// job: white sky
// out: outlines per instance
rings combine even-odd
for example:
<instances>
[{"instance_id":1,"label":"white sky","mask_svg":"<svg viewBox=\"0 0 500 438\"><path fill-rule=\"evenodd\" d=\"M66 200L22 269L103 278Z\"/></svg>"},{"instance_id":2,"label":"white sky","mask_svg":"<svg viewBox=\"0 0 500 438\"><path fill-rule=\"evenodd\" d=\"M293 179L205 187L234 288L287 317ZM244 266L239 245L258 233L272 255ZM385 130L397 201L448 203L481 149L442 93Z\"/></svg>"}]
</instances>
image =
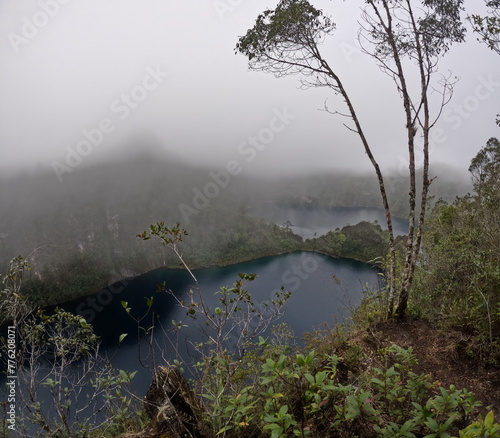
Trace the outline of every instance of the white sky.
<instances>
[{"instance_id":1,"label":"white sky","mask_svg":"<svg viewBox=\"0 0 500 438\"><path fill-rule=\"evenodd\" d=\"M233 53L237 38L252 26L258 13L277 5L274 0L0 0L0 171L66 161L68 147L74 149L85 138L83 131L96 130L104 119L113 127L82 161L91 162L105 156L117 156L129 135L144 131L153 132L161 139L165 148L187 159L223 167L230 160L245 161L240 144L269 126L279 109L295 116L246 167L251 170L277 174L303 169L334 168L370 168L357 136L341 126L346 119L319 111L327 98L332 109L344 110L342 101L327 89L300 90L297 77L277 79L270 75L248 71L246 59ZM355 33L359 11L356 1L315 1L311 2L332 16L338 31L324 46L326 59L343 74L346 88L350 90L376 155L385 166L404 166L404 125L400 104L389 79L378 70L370 59L356 51ZM451 68L461 79L440 123L440 129L431 159L467 169L470 160L489 137L500 135L493 121L500 110L500 57L475 41L476 37L469 31L469 42L454 49L442 62L443 72ZM124 110L122 97L145 81L149 88L129 110ZM156 81L148 77L150 70L169 73ZM478 8L481 1L469 1L472 8Z\"/></svg>"}]
</instances>

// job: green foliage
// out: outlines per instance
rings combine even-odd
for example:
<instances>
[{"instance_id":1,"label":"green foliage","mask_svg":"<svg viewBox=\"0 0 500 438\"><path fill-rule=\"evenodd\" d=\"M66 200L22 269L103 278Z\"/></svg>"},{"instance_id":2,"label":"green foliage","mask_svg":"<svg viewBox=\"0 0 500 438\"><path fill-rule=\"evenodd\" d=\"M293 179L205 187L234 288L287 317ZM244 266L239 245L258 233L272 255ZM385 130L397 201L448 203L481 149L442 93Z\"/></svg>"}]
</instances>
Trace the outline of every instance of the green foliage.
<instances>
[{"instance_id":1,"label":"green foliage","mask_svg":"<svg viewBox=\"0 0 500 438\"><path fill-rule=\"evenodd\" d=\"M382 285L378 289L374 290L367 286L363 290L363 296L359 306L352 310L352 318L357 327L365 329L379 322L387 320L387 311L389 304L389 296L387 288Z\"/></svg>"},{"instance_id":2,"label":"green foliage","mask_svg":"<svg viewBox=\"0 0 500 438\"><path fill-rule=\"evenodd\" d=\"M95 251L90 250L82 254L75 254L65 260L62 257L55 266L46 267L39 272L39 276L33 276L26 278L23 284L22 292L30 302L39 307L45 307L70 301L81 296L86 292L91 292L107 286L112 282L111 272L113 268L101 258Z\"/></svg>"},{"instance_id":3,"label":"green foliage","mask_svg":"<svg viewBox=\"0 0 500 438\"><path fill-rule=\"evenodd\" d=\"M21 293L21 288L24 274L32 268L24 257L18 256L10 261L8 271L5 276L0 276L0 326L8 322L12 323L15 325L22 323L28 316L31 312L31 307L25 298Z\"/></svg>"},{"instance_id":4,"label":"green foliage","mask_svg":"<svg viewBox=\"0 0 500 438\"><path fill-rule=\"evenodd\" d=\"M249 352L242 359L248 373L238 382L235 371L242 364L219 357L213 358L210 365L214 378L200 382L208 414L207 421L212 425L215 436L234 437L306 437L395 437L414 438L418 437L443 438L458 434L463 424L472 423L460 436L490 436L486 435L470 435L480 427L496 432L498 425L494 424L491 414L485 421L471 423L479 404L471 393L463 389L441 387L427 375L417 374L412 369L418 363L411 349L404 349L394 345L380 351L376 366L365 366L347 379L345 372L345 356L331 355L318 356L313 350L308 353L283 354L270 343L254 345L258 354Z\"/></svg>"},{"instance_id":5,"label":"green foliage","mask_svg":"<svg viewBox=\"0 0 500 438\"><path fill-rule=\"evenodd\" d=\"M494 415L492 411L490 411L483 420L481 417L479 420L472 423L468 427L461 431L460 430L459 438L493 438L500 435L500 424L494 422Z\"/></svg>"},{"instance_id":6,"label":"green foliage","mask_svg":"<svg viewBox=\"0 0 500 438\"><path fill-rule=\"evenodd\" d=\"M485 197L494 196L499 189L500 173L500 141L496 138L490 138L484 146L471 161L469 168L474 185L474 189L479 197Z\"/></svg>"},{"instance_id":7,"label":"green foliage","mask_svg":"<svg viewBox=\"0 0 500 438\"><path fill-rule=\"evenodd\" d=\"M314 8L307 0L282 0L274 11L268 10L259 15L253 28L248 31L246 35L240 38L235 50L247 56L253 68L264 69L281 74L291 73L304 70L297 61L297 51L304 47L304 58L314 58L314 50L308 42L318 43L325 34L331 33L335 28L335 24L319 10ZM279 67L280 62L284 63L286 67ZM279 62L272 62L278 58Z\"/></svg>"},{"instance_id":8,"label":"green foliage","mask_svg":"<svg viewBox=\"0 0 500 438\"><path fill-rule=\"evenodd\" d=\"M499 44L500 40L500 0L486 0L486 5L489 9L489 15L483 16L475 14L468 18L472 21L474 31L478 33L485 44L487 44L487 47L499 54L500 54L500 48Z\"/></svg>"},{"instance_id":9,"label":"green foliage","mask_svg":"<svg viewBox=\"0 0 500 438\"><path fill-rule=\"evenodd\" d=\"M460 329L466 334L469 341L456 346L464 352L491 362L500 363L500 297L498 293L498 286L500 279L500 174L500 141L491 138L472 161L470 168L474 183L475 193L455 200L452 205L442 202L437 203L429 220L424 240L425 254L417 274L415 294L411 303L412 312L418 316L437 321L444 329L451 328Z\"/></svg>"},{"instance_id":10,"label":"green foliage","mask_svg":"<svg viewBox=\"0 0 500 438\"><path fill-rule=\"evenodd\" d=\"M164 222L160 222L150 226L149 230L143 232L136 236L144 240L149 240L153 235L159 238L165 246L174 245L183 240L183 237L188 235L187 231L181 228L179 223L170 228L166 227Z\"/></svg>"},{"instance_id":11,"label":"green foliage","mask_svg":"<svg viewBox=\"0 0 500 438\"><path fill-rule=\"evenodd\" d=\"M34 431L30 437L73 438L87 437L99 428L100 436L112 436L122 432L132 424L137 425L139 421L136 413L137 405L130 392L130 385L136 373L112 369L108 361L99 355L99 341L92 328L82 317L57 308L50 314L42 310L31 313L16 329L16 373L19 384L16 388L16 401L20 416L16 425L16 430L22 430L31 424Z\"/></svg>"},{"instance_id":12,"label":"green foliage","mask_svg":"<svg viewBox=\"0 0 500 438\"><path fill-rule=\"evenodd\" d=\"M390 265L388 262L389 257L377 257L367 262L378 268L378 288L372 289L368 284L362 289L363 296L359 306L352 310L352 318L358 328L367 329L373 325L387 320L388 314L388 310L391 306L391 300L390 291L388 285L388 270ZM396 274L395 281L396 288L401 288L403 265L403 247L406 236L400 236L395 240L396 248L396 260L394 264Z\"/></svg>"}]
</instances>

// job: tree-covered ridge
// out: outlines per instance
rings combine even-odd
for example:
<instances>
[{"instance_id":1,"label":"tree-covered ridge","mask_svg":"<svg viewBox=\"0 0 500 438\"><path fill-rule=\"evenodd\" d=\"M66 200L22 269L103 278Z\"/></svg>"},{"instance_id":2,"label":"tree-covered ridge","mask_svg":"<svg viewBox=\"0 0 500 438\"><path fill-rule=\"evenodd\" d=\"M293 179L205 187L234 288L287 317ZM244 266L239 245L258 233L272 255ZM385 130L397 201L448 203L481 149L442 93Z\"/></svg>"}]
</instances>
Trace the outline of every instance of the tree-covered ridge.
<instances>
[{"instance_id":1,"label":"tree-covered ridge","mask_svg":"<svg viewBox=\"0 0 500 438\"><path fill-rule=\"evenodd\" d=\"M260 313L243 287L255 277L242 273L233 288L222 288L219 292L220 307L208 308L194 294L187 302L179 301L191 321L206 333L206 341L195 345L202 358L195 365L195 377L189 384L182 376L182 363L169 367L154 367L153 382L142 406L130 392L130 385L135 373L114 370L98 352L98 343L90 325L82 318L57 309L52 315L34 311L29 302L19 301L20 284L27 265L20 259L14 261L8 276L3 278L2 297L5 311L10 312L16 307L15 326L20 328L16 366L31 392L19 394L26 403L24 421L31 421L40 429L35 436L64 437L104 437L151 438L160 436L212 438L217 436L234 437L286 437L291 436L363 438L398 437L416 438L426 436L494 437L500 430L492 410L484 418L476 413L481 404L469 390L452 385L444 386L429 374L415 371L418 362L412 350L392 345L366 348L381 343L375 331L346 332L342 327L309 335L307 348L297 348L290 333L279 325L267 339L258 335L260 326L249 322L256 317L262 324L271 322L269 312ZM138 236L145 241L156 235L179 256L176 245L188 237L178 224L170 228L160 223ZM86 415L81 416L79 391L88 385L94 396L85 399ZM356 316L361 330L371 311L369 305L361 307ZM42 359L51 366L41 374L22 364L37 364ZM70 365L78 359L83 365L76 379L71 379ZM231 349L226 348L227 333L241 334ZM38 402L45 386L53 403L48 405ZM361 237L374 231L366 223L357 229ZM143 328L146 337L152 336L152 326ZM287 296L277 296L276 304L280 307ZM11 422L3 420L6 437ZM125 311L133 316L134 311L122 302ZM143 316L136 320L139 327L146 322ZM478 317L484 321L486 315L479 313ZM123 434L134 429L142 432ZM241 330L236 330L243 322L247 322ZM152 360L148 352L143 360ZM104 422L100 413L106 413Z\"/></svg>"},{"instance_id":2,"label":"tree-covered ridge","mask_svg":"<svg viewBox=\"0 0 500 438\"><path fill-rule=\"evenodd\" d=\"M315 250L334 257L341 257L350 258L366 262L373 262L375 259L383 257L387 252L389 242L387 230L383 230L378 223L372 223L364 221L354 225L347 225L341 229L337 229L314 239L307 240L305 247L311 250ZM404 236L400 236L396 242L401 242Z\"/></svg>"}]
</instances>

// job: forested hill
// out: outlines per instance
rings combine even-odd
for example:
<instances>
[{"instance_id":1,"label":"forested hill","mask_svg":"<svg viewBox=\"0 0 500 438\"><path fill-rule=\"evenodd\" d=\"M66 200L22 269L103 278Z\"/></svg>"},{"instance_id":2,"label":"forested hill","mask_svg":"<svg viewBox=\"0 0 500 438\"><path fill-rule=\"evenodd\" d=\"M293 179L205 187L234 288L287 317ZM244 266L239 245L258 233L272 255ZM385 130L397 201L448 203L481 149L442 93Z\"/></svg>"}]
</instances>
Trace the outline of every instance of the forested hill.
<instances>
[{"instance_id":1,"label":"forested hill","mask_svg":"<svg viewBox=\"0 0 500 438\"><path fill-rule=\"evenodd\" d=\"M286 230L251 217L249 207L265 202L306 203L310 205L379 206L379 193L372 175L355 175L344 173L323 174L267 180L254 178L230 168L226 170L191 167L171 156L159 154L146 148L119 160L75 169L60 182L51 168L0 180L0 271L6 270L9 260L18 255L28 256L33 267L30 284L42 296L47 283L60 286L58 302L71 298L77 293L90 293L124 277L145 272L164 264L176 266L179 262L160 246L140 241L135 236L153 223L164 221L167 225L179 221L189 234L182 246L183 255L192 267L225 264L302 248L303 240ZM452 198L457 194L458 179L449 176L436 185L441 196ZM404 178L391 178L390 193L396 205L407 191ZM71 272L70 285L61 280Z\"/></svg>"}]
</instances>

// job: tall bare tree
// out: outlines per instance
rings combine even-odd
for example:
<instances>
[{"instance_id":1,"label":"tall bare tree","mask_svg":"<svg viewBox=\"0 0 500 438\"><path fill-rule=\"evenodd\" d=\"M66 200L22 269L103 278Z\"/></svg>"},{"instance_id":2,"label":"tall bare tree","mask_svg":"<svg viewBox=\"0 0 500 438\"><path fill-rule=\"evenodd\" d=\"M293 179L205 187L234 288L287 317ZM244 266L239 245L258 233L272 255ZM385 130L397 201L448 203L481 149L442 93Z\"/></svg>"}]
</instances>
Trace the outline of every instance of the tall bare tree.
<instances>
[{"instance_id":1,"label":"tall bare tree","mask_svg":"<svg viewBox=\"0 0 500 438\"><path fill-rule=\"evenodd\" d=\"M384 177L367 136L344 81L336 69L331 67L320 49L321 43L334 33L336 26L333 20L306 0L281 0L274 10L267 10L258 16L255 25L237 42L236 51L248 57L250 69L271 73L278 77L297 74L305 87L326 87L341 95L347 107L347 115L355 125L347 127L358 135L377 176L389 234L388 277L389 301L388 316L393 317L397 299L396 316L402 320L406 311L416 264L419 253L431 179L429 175L429 155L430 133L440 116L444 107L451 97L454 83L447 77L438 74L439 59L449 48L452 43L464 41L465 29L461 21L462 0L366 0L362 15L362 26L358 36L362 48L393 81L400 96L406 123L405 128L407 141L406 148L409 165L409 222L402 276L397 282L397 258L391 212ZM422 137L424 162L420 187L420 202L417 206L416 143L415 139L419 129ZM439 100L431 99L430 94L439 91Z\"/></svg>"}]
</instances>

